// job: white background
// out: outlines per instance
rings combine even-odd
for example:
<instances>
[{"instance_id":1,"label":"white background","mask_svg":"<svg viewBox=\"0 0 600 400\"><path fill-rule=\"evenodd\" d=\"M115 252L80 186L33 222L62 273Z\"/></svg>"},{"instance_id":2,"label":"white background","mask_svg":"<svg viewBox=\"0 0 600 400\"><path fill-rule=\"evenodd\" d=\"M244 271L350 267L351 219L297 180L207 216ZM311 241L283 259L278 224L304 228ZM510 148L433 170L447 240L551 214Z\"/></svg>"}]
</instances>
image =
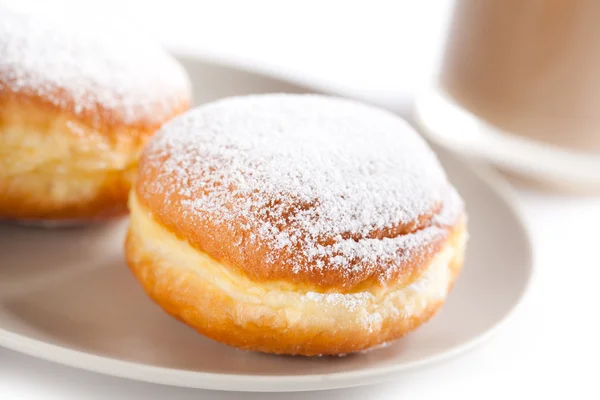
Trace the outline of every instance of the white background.
<instances>
[{"instance_id":1,"label":"white background","mask_svg":"<svg viewBox=\"0 0 600 400\"><path fill-rule=\"evenodd\" d=\"M600 354L598 314L600 303L600 258L596 249L600 246L600 197L577 198L539 193L519 188L516 194L533 236L537 271L529 295L520 309L491 341L461 358L434 367L399 375L395 382L361 388L305 394L278 395L221 393L145 384L83 372L0 349L0 399L111 399L290 398L360 398L387 399L397 398L498 399L560 395L571 398L600 398L600 390L596 383ZM334 91L368 100L404 113L413 94L431 78L438 60L452 0L396 1L154 1L50 2L13 0L8 2L23 8L53 9L75 16L79 8L108 12L120 18L129 19L168 46L297 78Z\"/></svg>"}]
</instances>

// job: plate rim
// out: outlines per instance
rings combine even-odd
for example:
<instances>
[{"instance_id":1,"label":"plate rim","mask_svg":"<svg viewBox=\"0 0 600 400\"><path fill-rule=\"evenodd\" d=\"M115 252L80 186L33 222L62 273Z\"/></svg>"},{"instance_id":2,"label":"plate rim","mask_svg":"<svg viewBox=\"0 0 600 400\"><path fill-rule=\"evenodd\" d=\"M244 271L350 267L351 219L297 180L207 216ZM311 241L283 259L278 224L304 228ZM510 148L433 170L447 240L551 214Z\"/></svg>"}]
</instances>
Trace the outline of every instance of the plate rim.
<instances>
[{"instance_id":1,"label":"plate rim","mask_svg":"<svg viewBox=\"0 0 600 400\"><path fill-rule=\"evenodd\" d=\"M467 352L494 336L520 308L529 295L532 282L536 273L532 236L525 220L521 206L517 202L512 188L499 174L493 171L491 167L460 158L438 145L433 145L436 153L442 152L468 170L493 191L506 205L511 213L525 240L526 253L524 257L525 278L521 291L515 301L498 321L487 330L454 347L415 361L341 372L304 375L249 375L192 371L145 364L108 357L49 343L12 332L0 326L0 346L21 353L58 364L115 377L129 379L156 384L214 390L260 392L293 392L355 387L381 382L400 372L420 368L430 364L443 362ZM209 56L201 56L191 53L176 53L176 56L201 63L239 70L264 77L271 77L285 82L299 85L314 90L310 85L305 85L298 79L280 74L269 74L258 68L240 64L224 62ZM420 131L419 127L412 123L414 127Z\"/></svg>"}]
</instances>

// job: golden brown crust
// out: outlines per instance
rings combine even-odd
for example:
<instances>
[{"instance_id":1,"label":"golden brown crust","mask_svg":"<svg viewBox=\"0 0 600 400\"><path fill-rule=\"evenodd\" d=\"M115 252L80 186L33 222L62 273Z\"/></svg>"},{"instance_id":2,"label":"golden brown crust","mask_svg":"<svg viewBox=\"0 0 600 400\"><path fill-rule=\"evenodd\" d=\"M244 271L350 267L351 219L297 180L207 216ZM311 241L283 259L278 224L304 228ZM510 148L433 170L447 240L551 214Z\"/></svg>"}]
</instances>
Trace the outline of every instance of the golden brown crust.
<instances>
[{"instance_id":1,"label":"golden brown crust","mask_svg":"<svg viewBox=\"0 0 600 400\"><path fill-rule=\"evenodd\" d=\"M428 303L424 310L408 317L400 315L384 319L378 329L372 330L359 325L349 328L325 330L319 325L313 325L309 322L298 324L291 321L278 310L273 310L264 305L245 304L234 299L223 291L216 288L202 279L192 270L165 264L158 254L152 254L144 251L144 238L131 229L126 240L126 256L130 269L152 299L170 314L196 329L200 333L220 342L243 349L280 354L313 355L342 354L360 351L399 338L419 326L433 316L443 303L442 299L435 299ZM456 246L457 250L448 265L449 273L448 290L451 286L462 267L463 259L462 244L457 242L463 240L464 226L460 226L452 235L446 245ZM310 321L310 316L305 315L302 321Z\"/></svg>"},{"instance_id":2,"label":"golden brown crust","mask_svg":"<svg viewBox=\"0 0 600 400\"><path fill-rule=\"evenodd\" d=\"M72 109L66 110L48 102L37 96L0 92L0 219L55 220L71 219L82 220L102 219L125 214L128 193L131 187L139 153L159 125L141 120L134 124L125 124L114 116L101 114L79 118ZM180 113L187 109L188 99L183 99L175 112Z\"/></svg>"},{"instance_id":3,"label":"golden brown crust","mask_svg":"<svg viewBox=\"0 0 600 400\"><path fill-rule=\"evenodd\" d=\"M160 120L156 120L154 112L137 113L137 120L126 120L122 110L115 108L109 108L98 102L94 104L94 108L79 108L73 98L66 92L57 88L41 96L31 89L23 88L18 92L11 91L8 85L4 84L0 74L0 107L9 107L13 104L46 112L50 115L61 115L91 128L102 134L114 139L121 137L127 137L131 140L146 140L148 136L152 134L165 122L175 116L189 109L191 101L188 95L184 93L177 99L177 103L172 104L172 114ZM155 110L159 110L158 103ZM163 104L160 109L162 114Z\"/></svg>"},{"instance_id":4,"label":"golden brown crust","mask_svg":"<svg viewBox=\"0 0 600 400\"><path fill-rule=\"evenodd\" d=\"M256 282L281 281L316 287L321 291L347 293L375 285L406 285L419 276L459 221L463 211L462 201L448 182L434 154L410 127L394 116L360 104L324 96L279 94L230 98L200 107L166 125L145 149L141 157L133 196L162 226L197 249ZM372 148L366 145L369 140L377 144Z\"/></svg>"},{"instance_id":5,"label":"golden brown crust","mask_svg":"<svg viewBox=\"0 0 600 400\"><path fill-rule=\"evenodd\" d=\"M288 281L297 284L306 284L326 290L345 292L353 291L376 284L398 283L407 284L419 276L446 239L443 235L411 251L411 257L405 257L401 254L389 263L373 263L367 268L354 268L350 276L342 269L314 267L319 260L304 260L305 269L295 269L290 265L291 253L300 256L304 253L296 248L275 249L267 243L258 243L248 240L242 236L253 234L244 228L247 224L243 218L235 218L233 214L228 224L225 225L199 214L188 213L178 206L184 202L184 196L179 193L171 193L168 198L164 191L157 192L148 190L148 182L156 182L161 162L146 163L147 154L142 154L134 191L136 198L145 208L149 209L156 220L181 239L185 240L198 250L209 254L216 259L256 281ZM425 229L434 224L433 217L440 212L440 206L414 221L383 230L369 232L365 237L374 238L391 238ZM277 260L266 267L264 260L268 257ZM167 186L174 183L166 181L158 183ZM449 231L455 227L447 226L443 228ZM333 238L324 238L324 244ZM325 265L330 261L324 259ZM298 208L291 205L290 209Z\"/></svg>"}]
</instances>

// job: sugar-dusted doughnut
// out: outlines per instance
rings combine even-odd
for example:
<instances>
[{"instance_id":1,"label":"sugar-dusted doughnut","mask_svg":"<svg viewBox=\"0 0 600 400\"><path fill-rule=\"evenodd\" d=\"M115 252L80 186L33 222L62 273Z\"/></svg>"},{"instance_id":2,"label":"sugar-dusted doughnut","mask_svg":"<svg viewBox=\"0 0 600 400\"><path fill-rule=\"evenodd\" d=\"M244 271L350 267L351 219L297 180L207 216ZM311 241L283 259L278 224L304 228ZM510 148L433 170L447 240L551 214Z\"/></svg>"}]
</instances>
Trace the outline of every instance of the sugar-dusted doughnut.
<instances>
[{"instance_id":1,"label":"sugar-dusted doughnut","mask_svg":"<svg viewBox=\"0 0 600 400\"><path fill-rule=\"evenodd\" d=\"M357 102L322 96L278 94L230 98L197 108L167 123L151 141L141 156L138 179L130 197L131 220L126 247L128 265L151 298L167 311L209 337L239 348L274 353L310 355L347 353L362 350L400 337L429 319L440 308L462 265L467 232L464 204L447 179L434 153L409 125L392 114Z\"/></svg>"},{"instance_id":2,"label":"sugar-dusted doughnut","mask_svg":"<svg viewBox=\"0 0 600 400\"><path fill-rule=\"evenodd\" d=\"M158 45L129 31L80 21L66 20L32 14L21 14L0 7L0 218L33 221L75 221L104 218L126 212L127 197L139 154L144 143L164 122L189 108L191 99L189 81L184 69Z\"/></svg>"}]
</instances>

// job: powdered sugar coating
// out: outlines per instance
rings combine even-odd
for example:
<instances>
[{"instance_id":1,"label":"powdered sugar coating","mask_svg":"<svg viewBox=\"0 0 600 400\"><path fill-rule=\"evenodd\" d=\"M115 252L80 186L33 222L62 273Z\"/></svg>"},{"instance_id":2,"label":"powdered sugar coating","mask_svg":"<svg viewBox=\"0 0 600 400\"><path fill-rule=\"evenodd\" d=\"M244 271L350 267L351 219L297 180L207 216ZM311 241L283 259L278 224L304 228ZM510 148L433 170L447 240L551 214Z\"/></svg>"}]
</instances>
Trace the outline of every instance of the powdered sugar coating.
<instances>
[{"instance_id":1,"label":"powdered sugar coating","mask_svg":"<svg viewBox=\"0 0 600 400\"><path fill-rule=\"evenodd\" d=\"M98 118L101 111L108 113L122 123L133 124L143 120L147 123L161 123L173 114L174 108L181 107L182 99L188 102L190 95L190 85L186 74L182 67L159 46L127 30L116 27L112 24L100 25L88 18L68 19L30 14L17 13L0 7L0 92L5 91L39 96L42 100L59 107L70 109L77 115L86 115Z\"/></svg>"},{"instance_id":2,"label":"powdered sugar coating","mask_svg":"<svg viewBox=\"0 0 600 400\"><path fill-rule=\"evenodd\" d=\"M159 195L165 202L159 207L176 208L190 221L197 221L199 230L209 226L229 226L237 247L263 246L267 249L263 267L283 265L295 273L318 270L341 271L345 277L378 275L382 281L425 246L445 237L462 209L462 202L450 185L435 155L409 125L390 113L351 101L322 96L276 94L225 99L196 109L166 124L150 143L142 159L141 170L148 166L158 173L153 182L144 182L143 191ZM424 225L416 229L415 221L424 220Z\"/></svg>"}]
</instances>

